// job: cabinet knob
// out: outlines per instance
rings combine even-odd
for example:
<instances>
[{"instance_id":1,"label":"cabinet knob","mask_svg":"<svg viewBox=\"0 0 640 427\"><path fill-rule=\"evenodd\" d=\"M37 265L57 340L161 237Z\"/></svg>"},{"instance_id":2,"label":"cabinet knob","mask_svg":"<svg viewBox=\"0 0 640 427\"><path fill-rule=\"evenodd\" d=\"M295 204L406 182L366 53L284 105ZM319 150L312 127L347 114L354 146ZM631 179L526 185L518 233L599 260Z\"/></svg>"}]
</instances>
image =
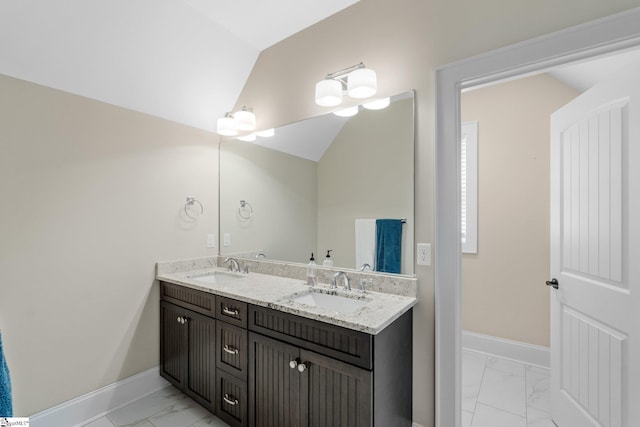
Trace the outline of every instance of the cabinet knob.
<instances>
[{"instance_id":1,"label":"cabinet knob","mask_svg":"<svg viewBox=\"0 0 640 427\"><path fill-rule=\"evenodd\" d=\"M298 365L298 364L297 360L291 360L289 363L289 365L291 369L295 369Z\"/></svg>"},{"instance_id":2,"label":"cabinet knob","mask_svg":"<svg viewBox=\"0 0 640 427\"><path fill-rule=\"evenodd\" d=\"M182 318L183 317L179 316L177 318L177 323L182 323Z\"/></svg>"},{"instance_id":3,"label":"cabinet knob","mask_svg":"<svg viewBox=\"0 0 640 427\"><path fill-rule=\"evenodd\" d=\"M297 368L300 373L304 372L307 368L306 364L305 363L302 363L298 364Z\"/></svg>"}]
</instances>

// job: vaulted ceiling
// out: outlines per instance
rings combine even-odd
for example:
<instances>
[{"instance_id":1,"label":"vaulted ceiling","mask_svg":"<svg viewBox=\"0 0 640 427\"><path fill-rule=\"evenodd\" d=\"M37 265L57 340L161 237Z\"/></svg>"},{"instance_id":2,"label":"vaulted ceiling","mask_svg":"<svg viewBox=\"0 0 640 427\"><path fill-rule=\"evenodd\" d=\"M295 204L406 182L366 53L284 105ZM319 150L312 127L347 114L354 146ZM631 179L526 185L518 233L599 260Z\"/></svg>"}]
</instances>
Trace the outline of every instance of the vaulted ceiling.
<instances>
[{"instance_id":1,"label":"vaulted ceiling","mask_svg":"<svg viewBox=\"0 0 640 427\"><path fill-rule=\"evenodd\" d=\"M0 73L25 80L207 130L215 130L215 120L233 107L261 51L299 31L349 6L359 0L236 0L232 1L210 0L1 0L0 5Z\"/></svg>"}]
</instances>

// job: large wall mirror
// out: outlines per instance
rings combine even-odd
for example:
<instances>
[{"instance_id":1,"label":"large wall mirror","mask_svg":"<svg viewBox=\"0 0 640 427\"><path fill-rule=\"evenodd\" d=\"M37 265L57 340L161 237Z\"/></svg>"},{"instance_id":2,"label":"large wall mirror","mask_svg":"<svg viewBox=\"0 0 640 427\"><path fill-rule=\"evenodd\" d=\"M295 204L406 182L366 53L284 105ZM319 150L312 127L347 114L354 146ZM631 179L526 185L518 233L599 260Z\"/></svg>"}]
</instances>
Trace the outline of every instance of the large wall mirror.
<instances>
[{"instance_id":1,"label":"large wall mirror","mask_svg":"<svg viewBox=\"0 0 640 427\"><path fill-rule=\"evenodd\" d=\"M337 116L331 113L276 128L273 137L259 137L253 142L234 140L223 141L220 146L220 254L246 258L264 257L268 259L307 264L312 251L321 266L328 249L335 267L357 269L362 267L362 251L380 250L380 237L373 243L366 234L371 221L386 219L401 220L401 239L390 244L400 246L400 274L414 274L414 95L412 91L392 97L390 105L382 110L368 110L361 106L357 115L347 118Z\"/></svg>"}]
</instances>

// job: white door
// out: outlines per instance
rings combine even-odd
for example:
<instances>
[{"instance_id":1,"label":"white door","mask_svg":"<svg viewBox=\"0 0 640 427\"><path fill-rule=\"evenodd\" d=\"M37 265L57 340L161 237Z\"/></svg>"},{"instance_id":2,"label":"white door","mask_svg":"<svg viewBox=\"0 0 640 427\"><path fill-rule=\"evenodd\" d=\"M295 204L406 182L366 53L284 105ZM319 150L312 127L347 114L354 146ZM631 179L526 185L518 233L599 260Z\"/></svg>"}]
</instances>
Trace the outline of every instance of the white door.
<instances>
[{"instance_id":1,"label":"white door","mask_svg":"<svg viewBox=\"0 0 640 427\"><path fill-rule=\"evenodd\" d=\"M640 351L638 342L640 332L640 63L634 63L583 94L553 114L551 118L551 277L557 279L558 289L551 288L551 402L552 417L559 427L606 426L611 427L640 427Z\"/></svg>"}]
</instances>

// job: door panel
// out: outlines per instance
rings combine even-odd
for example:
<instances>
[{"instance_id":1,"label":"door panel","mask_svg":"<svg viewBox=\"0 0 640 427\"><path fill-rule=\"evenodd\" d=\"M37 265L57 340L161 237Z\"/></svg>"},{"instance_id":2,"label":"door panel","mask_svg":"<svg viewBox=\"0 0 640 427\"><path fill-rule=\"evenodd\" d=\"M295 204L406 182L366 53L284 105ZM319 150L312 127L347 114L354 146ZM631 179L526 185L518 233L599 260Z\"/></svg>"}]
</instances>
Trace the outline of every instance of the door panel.
<instances>
[{"instance_id":1,"label":"door panel","mask_svg":"<svg viewBox=\"0 0 640 427\"><path fill-rule=\"evenodd\" d=\"M638 378L639 370L633 360L639 360L638 329L640 302L637 296L640 276L639 271L640 206L637 202L640 186L637 162L640 131L640 89L636 82L640 69L640 62L631 65L583 94L553 114L551 120L551 275L559 280L559 289L551 289L551 322L552 416L560 427L604 426L611 427L628 427L640 425L640 419L633 398L640 398L640 390Z\"/></svg>"},{"instance_id":2,"label":"door panel","mask_svg":"<svg viewBox=\"0 0 640 427\"><path fill-rule=\"evenodd\" d=\"M309 427L337 427L344 426L363 427L372 425L372 372L312 352L301 350L301 359L307 368L302 374L302 381L301 388L303 392L301 399L301 410L303 417L307 416Z\"/></svg>"},{"instance_id":3,"label":"door panel","mask_svg":"<svg viewBox=\"0 0 640 427\"><path fill-rule=\"evenodd\" d=\"M257 427L297 427L301 425L300 412L300 379L301 375L296 367L290 368L290 361L299 361L299 348L253 333L249 333L249 340L249 425Z\"/></svg>"},{"instance_id":4,"label":"door panel","mask_svg":"<svg viewBox=\"0 0 640 427\"><path fill-rule=\"evenodd\" d=\"M215 345L216 341L215 336L215 320L197 313L185 309L187 318L188 350L187 363L188 377L187 386L185 391L192 397L208 409L214 412L215 408Z\"/></svg>"},{"instance_id":5,"label":"door panel","mask_svg":"<svg viewBox=\"0 0 640 427\"><path fill-rule=\"evenodd\" d=\"M179 323L178 318L184 315L184 309L163 301L161 301L160 308L160 320L162 333L160 339L160 372L163 377L180 388L182 388L186 377L184 358L186 353L186 343L183 325Z\"/></svg>"}]
</instances>

